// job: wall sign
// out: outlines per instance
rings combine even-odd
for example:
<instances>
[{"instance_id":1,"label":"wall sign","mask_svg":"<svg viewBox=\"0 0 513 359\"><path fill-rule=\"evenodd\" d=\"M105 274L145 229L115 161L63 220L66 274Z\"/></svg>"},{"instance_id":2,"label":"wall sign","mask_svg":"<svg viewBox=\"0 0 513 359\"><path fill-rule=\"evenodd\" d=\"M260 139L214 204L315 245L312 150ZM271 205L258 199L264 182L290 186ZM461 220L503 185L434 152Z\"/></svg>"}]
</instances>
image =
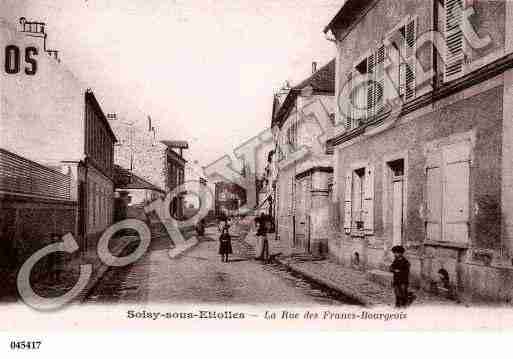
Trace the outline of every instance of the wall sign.
<instances>
[{"instance_id":1,"label":"wall sign","mask_svg":"<svg viewBox=\"0 0 513 359\"><path fill-rule=\"evenodd\" d=\"M21 62L21 56L20 47L13 45L8 45L5 49L5 60L4 69L7 74L16 74L20 72ZM35 47L26 47L24 54L24 61L27 65L24 70L25 74L30 75L35 75L37 71L37 62L35 58L38 54L38 49Z\"/></svg>"}]
</instances>

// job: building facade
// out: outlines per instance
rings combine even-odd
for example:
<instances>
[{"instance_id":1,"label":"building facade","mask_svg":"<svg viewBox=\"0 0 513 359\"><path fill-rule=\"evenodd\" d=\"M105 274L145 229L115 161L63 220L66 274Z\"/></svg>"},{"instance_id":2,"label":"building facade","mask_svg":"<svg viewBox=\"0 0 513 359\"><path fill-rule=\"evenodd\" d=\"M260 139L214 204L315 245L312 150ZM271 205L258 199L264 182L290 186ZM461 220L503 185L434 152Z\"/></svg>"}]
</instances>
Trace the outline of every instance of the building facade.
<instances>
[{"instance_id":1,"label":"building facade","mask_svg":"<svg viewBox=\"0 0 513 359\"><path fill-rule=\"evenodd\" d=\"M325 142L333 130L335 81L335 61L334 59L300 84L290 89L272 119L272 128L276 151L270 156L269 175L271 179L269 185L275 190L274 209L276 233L280 240L286 241L292 248L317 255L327 254L328 231L327 233L328 214L326 207L328 203L330 175L332 175L331 156L326 153Z\"/></svg>"},{"instance_id":2,"label":"building facade","mask_svg":"<svg viewBox=\"0 0 513 359\"><path fill-rule=\"evenodd\" d=\"M513 66L513 36L506 29L513 19L513 3L508 1L424 0L394 1L390 0L358 1L348 0L325 30L337 43L337 128L328 143L328 152L333 154L334 180L332 202L338 213L334 218L336 230L329 240L329 253L344 265L367 271L373 277L388 277L387 269L392 260L390 249L395 245L405 245L412 266L411 275L414 283L429 290L438 279L439 270L445 269L449 274L451 284L462 295L508 300L513 296L512 236L513 210L511 204L513 171L509 160L513 136L511 119Z\"/></svg>"},{"instance_id":3,"label":"building facade","mask_svg":"<svg viewBox=\"0 0 513 359\"><path fill-rule=\"evenodd\" d=\"M84 234L96 240L106 228L113 223L114 217L114 146L116 138L101 108L92 91L87 90L85 94L85 157L78 165L78 187L79 217L78 230L79 234Z\"/></svg>"},{"instance_id":4,"label":"building facade","mask_svg":"<svg viewBox=\"0 0 513 359\"><path fill-rule=\"evenodd\" d=\"M2 67L0 78L0 133L0 147L31 160L71 174L73 181L70 200L78 202L78 215L75 219L76 236L85 240L90 237L96 237L113 221L113 145L116 140L94 94L61 63L58 57L58 51L48 49L46 25L40 22L32 22L22 18L16 26L0 18L0 56Z\"/></svg>"},{"instance_id":5,"label":"building facade","mask_svg":"<svg viewBox=\"0 0 513 359\"><path fill-rule=\"evenodd\" d=\"M182 154L182 150L176 150L174 141L160 141L157 136L156 129L152 124L151 119L148 117L146 121L132 121L111 115L109 121L112 128L118 139L118 143L115 147L114 156L114 160L115 164L130 171L135 175L148 182L159 190L165 193L169 193L177 187L183 184L185 180L185 166L187 162ZM172 201L171 212L172 216L181 217L183 213L182 204L182 199L177 198Z\"/></svg>"},{"instance_id":6,"label":"building facade","mask_svg":"<svg viewBox=\"0 0 513 359\"><path fill-rule=\"evenodd\" d=\"M214 210L216 216L228 216L235 215L239 214L239 209L246 204L247 198L246 190L242 187L235 183L231 182L220 181L215 183L215 195Z\"/></svg>"}]
</instances>

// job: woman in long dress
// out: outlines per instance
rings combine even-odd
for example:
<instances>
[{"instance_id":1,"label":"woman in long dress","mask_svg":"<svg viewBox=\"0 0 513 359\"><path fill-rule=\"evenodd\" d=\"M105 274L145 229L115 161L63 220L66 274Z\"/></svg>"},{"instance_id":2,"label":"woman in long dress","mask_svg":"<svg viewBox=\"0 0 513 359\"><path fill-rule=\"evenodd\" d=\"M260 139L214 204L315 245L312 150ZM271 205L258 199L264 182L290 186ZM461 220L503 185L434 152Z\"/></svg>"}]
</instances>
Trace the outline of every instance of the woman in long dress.
<instances>
[{"instance_id":1,"label":"woman in long dress","mask_svg":"<svg viewBox=\"0 0 513 359\"><path fill-rule=\"evenodd\" d=\"M255 223L257 227L256 235L255 258L259 260L268 261L269 253L269 249L267 237L267 219L265 214L261 212L261 215L255 219Z\"/></svg>"},{"instance_id":2,"label":"woman in long dress","mask_svg":"<svg viewBox=\"0 0 513 359\"><path fill-rule=\"evenodd\" d=\"M221 256L222 262L228 262L229 260L229 254L232 254L231 235L230 237L229 230L229 225L227 221L222 221L220 224L220 228L221 234L219 238L220 243L219 244L219 253Z\"/></svg>"}]
</instances>

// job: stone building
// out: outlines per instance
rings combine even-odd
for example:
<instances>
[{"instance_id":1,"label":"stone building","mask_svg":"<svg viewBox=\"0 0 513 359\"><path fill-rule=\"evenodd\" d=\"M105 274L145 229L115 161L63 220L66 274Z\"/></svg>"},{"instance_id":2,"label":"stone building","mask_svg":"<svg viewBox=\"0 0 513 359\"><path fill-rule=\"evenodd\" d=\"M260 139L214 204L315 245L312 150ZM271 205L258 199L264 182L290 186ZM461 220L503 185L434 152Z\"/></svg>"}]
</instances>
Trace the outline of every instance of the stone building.
<instances>
[{"instance_id":1,"label":"stone building","mask_svg":"<svg viewBox=\"0 0 513 359\"><path fill-rule=\"evenodd\" d=\"M182 149L174 150L178 142L170 141L160 141L157 136L156 130L148 116L147 122L133 122L111 115L109 121L118 139L118 143L115 147L114 157L114 162L121 167L126 169L148 182L162 192L169 193L178 186L184 183L186 161L182 154ZM180 198L173 201L171 210L173 215L178 216L182 216L182 202Z\"/></svg>"},{"instance_id":2,"label":"stone building","mask_svg":"<svg viewBox=\"0 0 513 359\"><path fill-rule=\"evenodd\" d=\"M347 0L324 31L337 42L337 101L336 130L328 142L328 152L333 153L334 185L332 200L339 213L338 229L329 242L329 253L344 265L368 271L371 278L390 280L386 270L392 259L390 248L395 245L405 245L412 266L411 275L414 283L430 290L439 279L439 271L444 268L449 274L451 285L461 294L511 301L513 294L512 237L513 219L513 165L510 160L512 154L513 124L510 116L513 104L513 33L510 28L513 21L513 1L423 0Z\"/></svg>"},{"instance_id":3,"label":"stone building","mask_svg":"<svg viewBox=\"0 0 513 359\"><path fill-rule=\"evenodd\" d=\"M288 243L290 247L317 255L327 253L328 231L327 233L328 216L327 212L330 176L332 172L331 156L326 154L325 142L332 131L335 108L335 59L317 71L314 67L313 74L298 85L290 89L272 119L271 123L276 150L270 157L270 184L275 190L274 208L275 222L279 239Z\"/></svg>"},{"instance_id":4,"label":"stone building","mask_svg":"<svg viewBox=\"0 0 513 359\"><path fill-rule=\"evenodd\" d=\"M239 214L239 209L245 205L247 200L247 196L246 189L242 187L235 183L231 182L220 181L215 183L215 195L214 210L216 216L228 216L235 215Z\"/></svg>"},{"instance_id":5,"label":"stone building","mask_svg":"<svg viewBox=\"0 0 513 359\"><path fill-rule=\"evenodd\" d=\"M89 90L60 62L57 51L48 48L46 27L45 23L28 21L22 18L16 26L0 18L0 59L2 66L0 77L0 147L31 160L71 174L73 181L70 200L78 202L78 215L75 235L92 243L113 221L113 149L116 139L93 92Z\"/></svg>"}]
</instances>

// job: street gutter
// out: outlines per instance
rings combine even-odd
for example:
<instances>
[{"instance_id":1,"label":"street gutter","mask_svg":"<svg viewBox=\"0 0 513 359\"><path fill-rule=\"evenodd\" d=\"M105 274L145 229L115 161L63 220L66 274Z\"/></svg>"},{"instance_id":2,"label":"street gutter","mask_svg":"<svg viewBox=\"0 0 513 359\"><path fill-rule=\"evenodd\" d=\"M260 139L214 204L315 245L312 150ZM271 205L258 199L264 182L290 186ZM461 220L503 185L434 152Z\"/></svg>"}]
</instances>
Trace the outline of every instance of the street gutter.
<instances>
[{"instance_id":1,"label":"street gutter","mask_svg":"<svg viewBox=\"0 0 513 359\"><path fill-rule=\"evenodd\" d=\"M362 295L357 292L341 286L327 278L325 278L309 271L307 271L294 264L290 263L283 259L278 256L274 257L274 261L279 264L284 266L290 270L297 273L311 281L315 282L332 290L340 293L348 298L360 303L362 306L367 307L375 306L377 303L372 302L368 297Z\"/></svg>"}]
</instances>

